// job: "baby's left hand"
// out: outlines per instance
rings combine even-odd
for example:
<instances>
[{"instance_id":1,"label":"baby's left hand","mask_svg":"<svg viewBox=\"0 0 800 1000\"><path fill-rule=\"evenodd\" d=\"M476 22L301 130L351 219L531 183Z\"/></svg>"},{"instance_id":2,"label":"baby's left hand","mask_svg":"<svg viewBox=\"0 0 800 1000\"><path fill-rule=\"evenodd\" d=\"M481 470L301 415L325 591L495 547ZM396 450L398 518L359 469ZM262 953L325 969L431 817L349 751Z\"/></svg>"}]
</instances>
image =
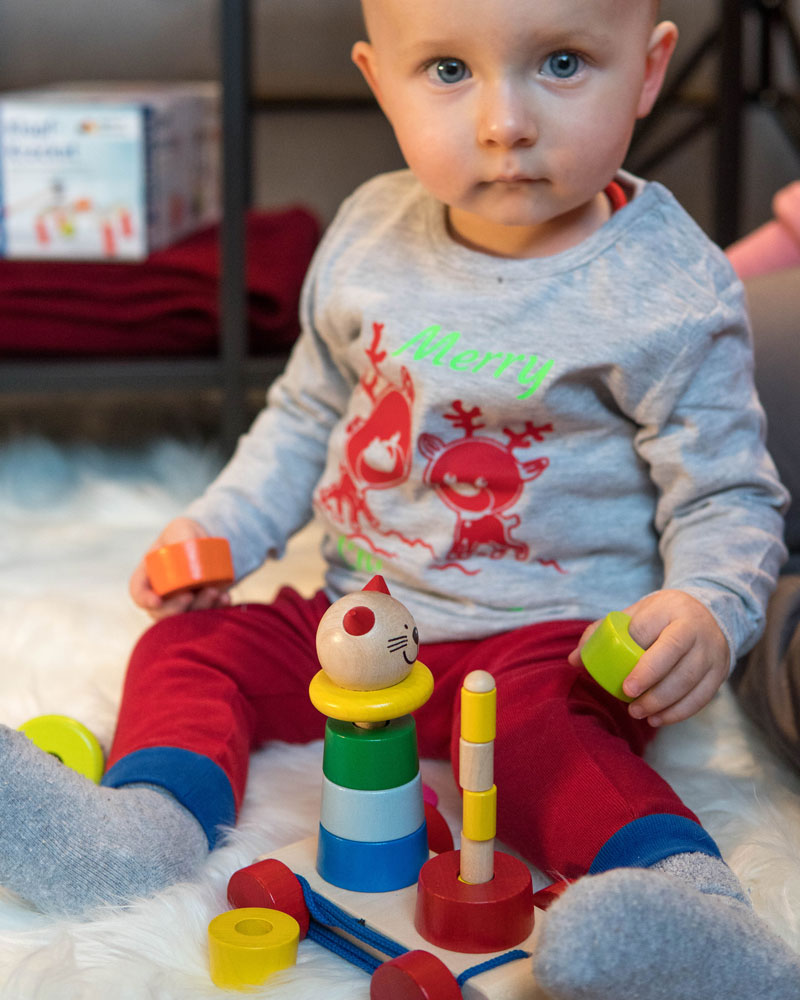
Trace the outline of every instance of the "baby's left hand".
<instances>
[{"instance_id":1,"label":"baby's left hand","mask_svg":"<svg viewBox=\"0 0 800 1000\"><path fill-rule=\"evenodd\" d=\"M623 610L631 616L630 633L633 639L646 650L623 684L625 694L635 699L628 707L633 718L646 718L652 726L666 725L688 718L707 705L729 674L729 650L727 641L712 615L701 602L680 590L661 590L645 597ZM573 665L580 665L580 649L599 623L595 622L587 628L569 659Z\"/></svg>"}]
</instances>

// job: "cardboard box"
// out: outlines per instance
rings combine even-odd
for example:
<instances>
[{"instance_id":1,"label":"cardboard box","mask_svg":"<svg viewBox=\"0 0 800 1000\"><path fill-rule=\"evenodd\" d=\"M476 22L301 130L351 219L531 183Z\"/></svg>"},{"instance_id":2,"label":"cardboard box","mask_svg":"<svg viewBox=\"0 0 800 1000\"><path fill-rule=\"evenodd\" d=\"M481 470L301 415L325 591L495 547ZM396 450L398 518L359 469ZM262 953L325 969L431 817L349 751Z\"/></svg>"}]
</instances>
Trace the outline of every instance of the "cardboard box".
<instances>
[{"instance_id":1,"label":"cardboard box","mask_svg":"<svg viewBox=\"0 0 800 1000\"><path fill-rule=\"evenodd\" d=\"M138 260L220 219L220 147L219 92L216 83L137 84L90 83L0 94L0 256L19 258Z\"/></svg>"}]
</instances>

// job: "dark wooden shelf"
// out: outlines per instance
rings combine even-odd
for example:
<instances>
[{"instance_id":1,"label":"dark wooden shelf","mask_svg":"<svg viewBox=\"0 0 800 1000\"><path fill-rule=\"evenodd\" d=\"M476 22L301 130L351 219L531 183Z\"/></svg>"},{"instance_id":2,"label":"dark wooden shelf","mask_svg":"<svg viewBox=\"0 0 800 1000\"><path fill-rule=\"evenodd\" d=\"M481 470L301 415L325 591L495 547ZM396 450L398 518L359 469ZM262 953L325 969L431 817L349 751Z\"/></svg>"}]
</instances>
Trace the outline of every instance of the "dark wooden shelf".
<instances>
[{"instance_id":1,"label":"dark wooden shelf","mask_svg":"<svg viewBox=\"0 0 800 1000\"><path fill-rule=\"evenodd\" d=\"M223 360L218 357L200 358L162 357L164 358L82 359L70 358L47 360L3 360L0 366L0 394L23 394L83 392L138 389L144 391L218 389L224 386ZM245 358L241 366L242 388L266 385L281 373L286 360L284 355Z\"/></svg>"}]
</instances>

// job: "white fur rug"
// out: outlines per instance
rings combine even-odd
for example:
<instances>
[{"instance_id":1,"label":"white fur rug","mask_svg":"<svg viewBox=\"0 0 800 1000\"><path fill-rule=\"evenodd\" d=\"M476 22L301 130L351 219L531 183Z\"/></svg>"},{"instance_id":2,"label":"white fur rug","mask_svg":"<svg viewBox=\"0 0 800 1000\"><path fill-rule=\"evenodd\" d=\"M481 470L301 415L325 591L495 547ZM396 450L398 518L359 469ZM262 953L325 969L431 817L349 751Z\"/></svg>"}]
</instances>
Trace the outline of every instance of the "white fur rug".
<instances>
[{"instance_id":1,"label":"white fur rug","mask_svg":"<svg viewBox=\"0 0 800 1000\"><path fill-rule=\"evenodd\" d=\"M203 486L214 471L211 455L167 440L135 455L77 447L58 449L40 440L26 440L0 449L0 721L14 727L42 712L76 716L108 747L127 653L148 620L127 598L127 576L163 523ZM318 818L321 743L301 747L273 745L254 756L248 793L240 823L225 846L212 855L198 884L179 886L125 909L106 910L83 922L50 919L0 891L0 996L5 1000L82 1000L112 997L116 1000L220 1000L229 994L214 987L207 973L206 930L209 920L224 908L228 875L257 856L314 832ZM749 890L759 913L794 947L800 950L800 781L774 760L724 690L704 714L661 735L650 759L702 819ZM258 995L282 1000L367 1000L369 977L310 942L303 942L297 967L273 977ZM310 529L295 538L285 559L259 572L237 589L240 596L268 598L282 581L310 594L321 578L316 535ZM423 761L423 777L440 794L440 805L455 830L459 799L446 763Z\"/></svg>"}]
</instances>

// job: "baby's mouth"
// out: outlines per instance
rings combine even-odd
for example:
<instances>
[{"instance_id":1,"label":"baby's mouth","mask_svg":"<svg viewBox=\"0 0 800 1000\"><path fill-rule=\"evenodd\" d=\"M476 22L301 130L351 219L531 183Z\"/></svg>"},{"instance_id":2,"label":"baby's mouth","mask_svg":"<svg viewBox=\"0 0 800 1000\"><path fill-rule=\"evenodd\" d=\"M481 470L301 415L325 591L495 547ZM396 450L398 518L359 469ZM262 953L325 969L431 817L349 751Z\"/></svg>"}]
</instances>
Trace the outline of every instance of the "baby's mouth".
<instances>
[{"instance_id":1,"label":"baby's mouth","mask_svg":"<svg viewBox=\"0 0 800 1000\"><path fill-rule=\"evenodd\" d=\"M508 185L521 184L531 184L535 182L534 178L530 176L522 174L506 174L498 176L493 183L510 184Z\"/></svg>"}]
</instances>

